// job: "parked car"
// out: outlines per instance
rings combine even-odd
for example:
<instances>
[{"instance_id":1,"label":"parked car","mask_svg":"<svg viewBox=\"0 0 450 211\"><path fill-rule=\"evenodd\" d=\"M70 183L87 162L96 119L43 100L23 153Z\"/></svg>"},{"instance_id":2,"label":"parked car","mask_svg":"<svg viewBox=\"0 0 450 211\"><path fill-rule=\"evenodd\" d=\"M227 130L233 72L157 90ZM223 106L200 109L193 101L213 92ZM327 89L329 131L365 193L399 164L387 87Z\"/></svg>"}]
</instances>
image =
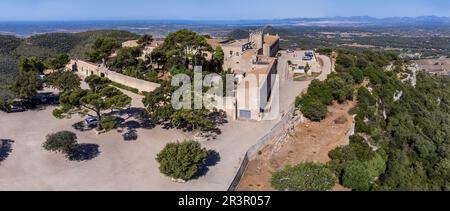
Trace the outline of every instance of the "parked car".
<instances>
[{"instance_id":1,"label":"parked car","mask_svg":"<svg viewBox=\"0 0 450 211\"><path fill-rule=\"evenodd\" d=\"M312 57L308 56L304 56L303 59L305 61L311 61L312 59Z\"/></svg>"},{"instance_id":2,"label":"parked car","mask_svg":"<svg viewBox=\"0 0 450 211\"><path fill-rule=\"evenodd\" d=\"M48 99L48 104L53 105L58 105L60 104L60 100L59 96L53 95L51 96L49 96Z\"/></svg>"},{"instance_id":3,"label":"parked car","mask_svg":"<svg viewBox=\"0 0 450 211\"><path fill-rule=\"evenodd\" d=\"M309 51L305 53L305 56L312 57L314 57L314 53L310 51Z\"/></svg>"},{"instance_id":4,"label":"parked car","mask_svg":"<svg viewBox=\"0 0 450 211\"><path fill-rule=\"evenodd\" d=\"M46 75L37 75L37 78L41 80L45 80L46 79Z\"/></svg>"},{"instance_id":5,"label":"parked car","mask_svg":"<svg viewBox=\"0 0 450 211\"><path fill-rule=\"evenodd\" d=\"M26 109L30 110L34 109L38 107L39 103L31 99L27 100L23 100L22 102L22 104Z\"/></svg>"},{"instance_id":6,"label":"parked car","mask_svg":"<svg viewBox=\"0 0 450 211\"><path fill-rule=\"evenodd\" d=\"M89 117L85 119L85 126L89 127L90 128L97 127L99 123L98 119L95 117Z\"/></svg>"},{"instance_id":7,"label":"parked car","mask_svg":"<svg viewBox=\"0 0 450 211\"><path fill-rule=\"evenodd\" d=\"M14 103L7 105L2 108L2 110L8 113L12 113L25 112L27 110L23 104L19 102L14 102Z\"/></svg>"}]
</instances>

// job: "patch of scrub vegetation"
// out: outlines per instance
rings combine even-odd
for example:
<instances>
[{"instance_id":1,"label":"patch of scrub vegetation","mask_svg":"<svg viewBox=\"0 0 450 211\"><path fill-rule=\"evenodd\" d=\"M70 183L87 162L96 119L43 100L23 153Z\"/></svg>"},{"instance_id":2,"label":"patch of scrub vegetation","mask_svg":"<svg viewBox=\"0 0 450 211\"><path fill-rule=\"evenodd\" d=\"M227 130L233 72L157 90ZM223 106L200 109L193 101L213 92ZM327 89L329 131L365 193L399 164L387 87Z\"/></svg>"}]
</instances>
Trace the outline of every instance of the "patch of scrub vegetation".
<instances>
[{"instance_id":1,"label":"patch of scrub vegetation","mask_svg":"<svg viewBox=\"0 0 450 211\"><path fill-rule=\"evenodd\" d=\"M350 145L334 149L329 155L332 160L327 165L337 177L340 184L355 191L403 190L408 191L435 191L450 190L450 94L449 77L443 76L433 76L420 71L417 75L417 83L415 87L408 81L402 82L398 76L403 70L406 62L400 60L394 55L389 53L366 51L362 52L346 51L339 51L336 68L337 72L324 82L312 82L307 94L297 99L297 104L301 110L308 106L327 105L333 101L344 102L350 96L346 86L351 85L352 90L358 88L357 95L358 104L352 111L356 116L356 135L351 137ZM316 111L304 115L313 120L319 121L325 115ZM394 64L395 68L389 72L384 68L389 64ZM399 99L394 98L399 92L403 93Z\"/></svg>"}]
</instances>

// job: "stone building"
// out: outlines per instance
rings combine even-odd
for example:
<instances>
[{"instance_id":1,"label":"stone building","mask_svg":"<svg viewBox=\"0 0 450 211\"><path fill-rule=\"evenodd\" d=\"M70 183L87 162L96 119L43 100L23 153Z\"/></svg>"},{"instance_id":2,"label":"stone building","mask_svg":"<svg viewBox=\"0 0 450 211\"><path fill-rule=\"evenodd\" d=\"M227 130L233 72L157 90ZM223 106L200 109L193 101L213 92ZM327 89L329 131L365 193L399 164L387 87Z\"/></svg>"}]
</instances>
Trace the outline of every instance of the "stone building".
<instances>
[{"instance_id":1,"label":"stone building","mask_svg":"<svg viewBox=\"0 0 450 211\"><path fill-rule=\"evenodd\" d=\"M261 31L251 32L248 39L243 39L220 43L225 55L223 69L234 73L238 81L236 92L236 97L235 102L236 106L235 110L237 118L243 120L254 120L259 121L263 119L263 114L271 109L273 89L277 79L276 74L278 73L277 66L277 54L279 50L280 38L278 35L273 35L265 34Z\"/></svg>"}]
</instances>

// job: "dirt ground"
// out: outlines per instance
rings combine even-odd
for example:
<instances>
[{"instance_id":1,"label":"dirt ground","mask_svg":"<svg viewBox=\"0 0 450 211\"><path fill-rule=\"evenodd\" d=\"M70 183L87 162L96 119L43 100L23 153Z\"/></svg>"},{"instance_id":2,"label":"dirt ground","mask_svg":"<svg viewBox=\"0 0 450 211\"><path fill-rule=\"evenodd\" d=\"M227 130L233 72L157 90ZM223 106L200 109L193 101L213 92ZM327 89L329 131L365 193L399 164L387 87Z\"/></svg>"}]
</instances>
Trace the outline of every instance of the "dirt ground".
<instances>
[{"instance_id":1,"label":"dirt ground","mask_svg":"<svg viewBox=\"0 0 450 211\"><path fill-rule=\"evenodd\" d=\"M349 102L343 105L336 104L328 108L330 112L327 118L320 122L306 122L299 125L296 128L295 134L287 140L284 144L278 145L273 144L266 147L255 159L251 161L247 170L238 188L239 191L274 191L270 183L272 172L280 170L287 165L296 165L302 162L308 161L325 163L329 161L328 153L332 150L339 146L346 145L349 143L348 133L352 126L352 117L347 113L355 104L355 102ZM333 189L336 191L345 191L346 189L338 185Z\"/></svg>"}]
</instances>

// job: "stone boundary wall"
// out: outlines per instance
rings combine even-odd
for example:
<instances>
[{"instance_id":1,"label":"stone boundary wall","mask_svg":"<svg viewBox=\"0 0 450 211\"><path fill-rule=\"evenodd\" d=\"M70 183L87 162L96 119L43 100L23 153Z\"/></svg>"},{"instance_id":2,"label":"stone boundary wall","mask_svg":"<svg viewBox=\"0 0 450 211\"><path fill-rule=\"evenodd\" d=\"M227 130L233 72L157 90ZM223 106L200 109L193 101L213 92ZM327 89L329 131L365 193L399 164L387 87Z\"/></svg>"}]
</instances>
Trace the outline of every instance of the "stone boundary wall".
<instances>
[{"instance_id":1,"label":"stone boundary wall","mask_svg":"<svg viewBox=\"0 0 450 211\"><path fill-rule=\"evenodd\" d=\"M154 83L139 79L128 76L115 72L111 71L107 71L105 74L106 77L112 81L121 84L126 85L126 86L138 89L141 92L151 92L160 87L160 84Z\"/></svg>"},{"instance_id":2,"label":"stone boundary wall","mask_svg":"<svg viewBox=\"0 0 450 211\"><path fill-rule=\"evenodd\" d=\"M112 71L111 71L104 67L100 67L100 65L92 63L87 62L82 60L78 60L72 59L68 65L66 65L66 69L73 71L73 68L76 67L77 69L77 73L80 77L84 78L88 76L93 74L107 78L114 82L133 88L137 89L141 92L151 92L160 87L160 84L155 83L135 78L128 76Z\"/></svg>"},{"instance_id":3,"label":"stone boundary wall","mask_svg":"<svg viewBox=\"0 0 450 211\"><path fill-rule=\"evenodd\" d=\"M301 115L297 115L294 103L289 110L275 126L263 137L254 145L247 151L235 176L228 189L228 191L235 191L239 185L242 178L247 169L249 163L263 148L269 144L273 144L276 146L280 145L288 139L289 135L295 131L295 126L301 122L305 120Z\"/></svg>"}]
</instances>

